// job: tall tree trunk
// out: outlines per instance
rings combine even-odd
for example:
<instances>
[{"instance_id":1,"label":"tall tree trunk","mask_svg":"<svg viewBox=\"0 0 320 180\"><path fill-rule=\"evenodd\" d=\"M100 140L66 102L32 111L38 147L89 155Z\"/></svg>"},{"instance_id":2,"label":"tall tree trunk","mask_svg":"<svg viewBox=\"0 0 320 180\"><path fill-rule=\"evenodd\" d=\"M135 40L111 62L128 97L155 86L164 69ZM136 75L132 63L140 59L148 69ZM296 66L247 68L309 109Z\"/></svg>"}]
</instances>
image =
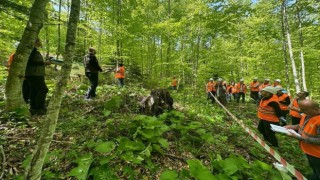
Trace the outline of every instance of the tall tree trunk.
<instances>
[{"instance_id":1,"label":"tall tree trunk","mask_svg":"<svg viewBox=\"0 0 320 180\"><path fill-rule=\"evenodd\" d=\"M26 105L23 100L22 93L22 83L25 75L25 71L28 59L34 46L34 44L42 27L43 27L43 23L46 19L47 15L45 8L49 0L35 0L31 8L30 12L30 16L21 39L20 44L15 54L14 60L10 68L10 72L6 84L6 89L5 93L6 97L6 110L12 110L20 108L26 108Z\"/></svg>"},{"instance_id":2,"label":"tall tree trunk","mask_svg":"<svg viewBox=\"0 0 320 180\"><path fill-rule=\"evenodd\" d=\"M80 11L80 0L72 0L70 16L67 33L64 59L64 63L62 67L62 71L61 76L58 81L55 87L56 87L48 108L48 114L43 124L40 136L32 156L32 158L26 170L25 177L27 179L36 180L41 179L41 175L43 164L49 148L56 128L59 112L61 107L61 103L67 84L71 70L72 65L72 61L74 53L75 40L77 27Z\"/></svg>"},{"instance_id":3,"label":"tall tree trunk","mask_svg":"<svg viewBox=\"0 0 320 180\"><path fill-rule=\"evenodd\" d=\"M307 88L305 74L305 65L304 61L303 46L304 48L303 39L302 26L302 22L300 13L301 13L300 7L298 4L298 13L297 11L299 26L299 34L300 48L300 52L301 68L301 73L303 89L305 91L307 91Z\"/></svg>"},{"instance_id":4,"label":"tall tree trunk","mask_svg":"<svg viewBox=\"0 0 320 180\"><path fill-rule=\"evenodd\" d=\"M285 5L283 2L281 7L282 9L282 16L281 20L282 30L282 41L283 41L282 45L283 55L285 66L285 74L286 80L287 84L286 82L287 91L289 95L291 94L290 91L290 84L289 69L289 65L287 57L287 47L286 43L287 44L286 40L285 27L284 22L285 16L284 11L285 13L284 7L285 9Z\"/></svg>"},{"instance_id":5,"label":"tall tree trunk","mask_svg":"<svg viewBox=\"0 0 320 180\"><path fill-rule=\"evenodd\" d=\"M283 15L284 13L284 21L286 33L288 46L289 52L291 63L292 69L294 80L296 91L297 92L299 92L301 90L298 78L295 62L293 54L293 50L292 47L290 34L288 21L286 11L286 0L284 2Z\"/></svg>"}]
</instances>

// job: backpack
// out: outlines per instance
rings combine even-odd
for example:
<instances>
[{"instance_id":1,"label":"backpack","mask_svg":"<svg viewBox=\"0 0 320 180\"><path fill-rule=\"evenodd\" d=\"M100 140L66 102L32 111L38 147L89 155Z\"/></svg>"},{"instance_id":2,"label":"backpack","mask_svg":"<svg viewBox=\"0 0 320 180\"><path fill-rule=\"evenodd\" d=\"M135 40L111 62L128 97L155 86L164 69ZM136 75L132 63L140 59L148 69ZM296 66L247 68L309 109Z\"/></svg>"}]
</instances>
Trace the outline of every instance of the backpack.
<instances>
[{"instance_id":1,"label":"backpack","mask_svg":"<svg viewBox=\"0 0 320 180\"><path fill-rule=\"evenodd\" d=\"M87 54L84 58L84 67L86 68L90 68L90 56L88 55Z\"/></svg>"}]
</instances>

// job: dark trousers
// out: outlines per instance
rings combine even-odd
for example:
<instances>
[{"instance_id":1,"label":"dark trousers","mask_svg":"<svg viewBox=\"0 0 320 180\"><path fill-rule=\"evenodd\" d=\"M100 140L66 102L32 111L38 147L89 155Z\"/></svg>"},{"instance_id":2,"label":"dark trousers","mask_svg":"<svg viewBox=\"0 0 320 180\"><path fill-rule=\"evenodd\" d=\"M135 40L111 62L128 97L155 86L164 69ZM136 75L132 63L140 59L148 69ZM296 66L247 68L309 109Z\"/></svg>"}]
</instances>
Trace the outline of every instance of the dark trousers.
<instances>
[{"instance_id":1,"label":"dark trousers","mask_svg":"<svg viewBox=\"0 0 320 180\"><path fill-rule=\"evenodd\" d=\"M293 117L291 117L292 121L292 125L296 125L300 123L301 118L291 116Z\"/></svg>"},{"instance_id":2,"label":"dark trousers","mask_svg":"<svg viewBox=\"0 0 320 180\"><path fill-rule=\"evenodd\" d=\"M320 158L316 157L306 154L309 164L313 171L313 173L310 177L309 179L312 180L320 180Z\"/></svg>"},{"instance_id":3,"label":"dark trousers","mask_svg":"<svg viewBox=\"0 0 320 180\"><path fill-rule=\"evenodd\" d=\"M27 80L25 79L23 82L22 90L23 96L25 102L28 103L30 102L30 88Z\"/></svg>"},{"instance_id":4,"label":"dark trousers","mask_svg":"<svg viewBox=\"0 0 320 180\"><path fill-rule=\"evenodd\" d=\"M281 126L286 126L288 122L288 120L287 119L287 115L289 112L289 110L282 110L281 113L282 115L280 116L284 117L287 121L287 122L285 122L281 121Z\"/></svg>"},{"instance_id":5,"label":"dark trousers","mask_svg":"<svg viewBox=\"0 0 320 180\"><path fill-rule=\"evenodd\" d=\"M212 102L213 104L215 102L215 98L212 96L216 96L216 91L210 91L212 92L208 92L208 98L206 99L210 99Z\"/></svg>"},{"instance_id":6,"label":"dark trousers","mask_svg":"<svg viewBox=\"0 0 320 180\"><path fill-rule=\"evenodd\" d=\"M89 99L96 96L96 89L98 85L98 73L96 73L86 72L85 74L86 76L89 80L91 85L88 89L86 94L86 98Z\"/></svg>"},{"instance_id":7,"label":"dark trousers","mask_svg":"<svg viewBox=\"0 0 320 180\"><path fill-rule=\"evenodd\" d=\"M244 92L241 92L237 93L237 102L238 104L240 100L240 96L242 99L242 103L246 102L245 101L245 93Z\"/></svg>"},{"instance_id":8,"label":"dark trousers","mask_svg":"<svg viewBox=\"0 0 320 180\"><path fill-rule=\"evenodd\" d=\"M250 92L250 96L253 100L254 99L255 102L258 102L259 100L259 92L257 91L252 91Z\"/></svg>"},{"instance_id":9,"label":"dark trousers","mask_svg":"<svg viewBox=\"0 0 320 180\"><path fill-rule=\"evenodd\" d=\"M275 132L271 130L271 128L270 124L280 125L278 124L280 123L272 122L260 119L258 127L259 132L261 133L266 141L270 142L272 146L277 147L278 147L278 141L275 135Z\"/></svg>"},{"instance_id":10,"label":"dark trousers","mask_svg":"<svg viewBox=\"0 0 320 180\"><path fill-rule=\"evenodd\" d=\"M125 86L124 85L124 78L118 78L120 88L121 87Z\"/></svg>"},{"instance_id":11,"label":"dark trousers","mask_svg":"<svg viewBox=\"0 0 320 180\"><path fill-rule=\"evenodd\" d=\"M28 85L30 89L30 108L34 110L41 110L46 109L45 100L46 100L46 96L48 92L48 89L45 83L45 81L44 76L30 76L26 77Z\"/></svg>"}]
</instances>

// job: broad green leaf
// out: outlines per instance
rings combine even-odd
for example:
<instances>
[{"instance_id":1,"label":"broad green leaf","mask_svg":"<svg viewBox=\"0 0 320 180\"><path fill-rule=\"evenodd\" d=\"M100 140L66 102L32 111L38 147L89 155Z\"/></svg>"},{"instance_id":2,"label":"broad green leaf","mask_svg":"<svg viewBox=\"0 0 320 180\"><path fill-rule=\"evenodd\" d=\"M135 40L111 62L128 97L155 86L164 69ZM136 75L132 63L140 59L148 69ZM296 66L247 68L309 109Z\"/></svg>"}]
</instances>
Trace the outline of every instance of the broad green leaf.
<instances>
[{"instance_id":1,"label":"broad green leaf","mask_svg":"<svg viewBox=\"0 0 320 180\"><path fill-rule=\"evenodd\" d=\"M178 175L176 171L172 171L168 170L163 172L162 172L160 176L160 180L176 180L178 177Z\"/></svg>"},{"instance_id":2,"label":"broad green leaf","mask_svg":"<svg viewBox=\"0 0 320 180\"><path fill-rule=\"evenodd\" d=\"M144 137L148 139L150 139L154 137L154 130L150 129L143 129L145 130L140 130L139 133L140 134Z\"/></svg>"},{"instance_id":3,"label":"broad green leaf","mask_svg":"<svg viewBox=\"0 0 320 180\"><path fill-rule=\"evenodd\" d=\"M202 180L214 180L216 179L210 171L204 166L202 164L199 160L195 159L193 160L187 160L187 162L189 166L191 176L197 179Z\"/></svg>"},{"instance_id":4,"label":"broad green leaf","mask_svg":"<svg viewBox=\"0 0 320 180\"><path fill-rule=\"evenodd\" d=\"M88 172L91 164L93 160L93 156L90 154L86 154L86 155L79 158L75 161L79 164L78 165L77 167L72 169L68 175L71 176L73 176L80 180L86 180L87 178Z\"/></svg>"},{"instance_id":5,"label":"broad green leaf","mask_svg":"<svg viewBox=\"0 0 320 180\"><path fill-rule=\"evenodd\" d=\"M112 112L108 110L104 110L106 111L103 111L103 115L106 117L108 117L111 113Z\"/></svg>"},{"instance_id":6,"label":"broad green leaf","mask_svg":"<svg viewBox=\"0 0 320 180\"><path fill-rule=\"evenodd\" d=\"M112 151L115 147L116 146L114 142L110 141L106 142L99 143L95 148L95 151L102 153L108 153Z\"/></svg>"},{"instance_id":7,"label":"broad green leaf","mask_svg":"<svg viewBox=\"0 0 320 180\"><path fill-rule=\"evenodd\" d=\"M269 165L261 161L257 160L256 163L264 170L268 171L272 170L272 167Z\"/></svg>"},{"instance_id":8,"label":"broad green leaf","mask_svg":"<svg viewBox=\"0 0 320 180\"><path fill-rule=\"evenodd\" d=\"M158 141L162 147L168 149L169 148L169 144L167 140L163 138L159 138Z\"/></svg>"},{"instance_id":9,"label":"broad green leaf","mask_svg":"<svg viewBox=\"0 0 320 180\"><path fill-rule=\"evenodd\" d=\"M164 151L163 150L159 145L155 144L153 144L152 147L154 150L158 152L162 155L164 155Z\"/></svg>"}]
</instances>

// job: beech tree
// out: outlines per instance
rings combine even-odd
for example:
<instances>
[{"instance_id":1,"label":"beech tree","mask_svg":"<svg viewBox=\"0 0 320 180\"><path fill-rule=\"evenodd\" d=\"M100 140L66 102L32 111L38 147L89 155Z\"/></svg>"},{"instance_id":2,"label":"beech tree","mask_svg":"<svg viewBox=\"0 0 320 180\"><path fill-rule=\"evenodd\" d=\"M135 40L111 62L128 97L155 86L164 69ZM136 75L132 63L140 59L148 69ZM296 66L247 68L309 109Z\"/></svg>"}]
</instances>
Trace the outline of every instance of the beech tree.
<instances>
[{"instance_id":1,"label":"beech tree","mask_svg":"<svg viewBox=\"0 0 320 180\"><path fill-rule=\"evenodd\" d=\"M59 115L61 103L66 87L70 74L72 66L72 62L74 50L76 34L78 19L79 21L80 7L80 0L72 0L71 8L70 17L68 24L68 29L66 37L66 42L64 58L64 63L61 70L61 75L55 87L54 93L50 101L50 104L48 108L48 113L46 117L42 127L40 136L38 140L35 148L30 162L26 170L25 175L26 179L41 179L41 175L43 164L52 140L56 127Z\"/></svg>"}]
</instances>

